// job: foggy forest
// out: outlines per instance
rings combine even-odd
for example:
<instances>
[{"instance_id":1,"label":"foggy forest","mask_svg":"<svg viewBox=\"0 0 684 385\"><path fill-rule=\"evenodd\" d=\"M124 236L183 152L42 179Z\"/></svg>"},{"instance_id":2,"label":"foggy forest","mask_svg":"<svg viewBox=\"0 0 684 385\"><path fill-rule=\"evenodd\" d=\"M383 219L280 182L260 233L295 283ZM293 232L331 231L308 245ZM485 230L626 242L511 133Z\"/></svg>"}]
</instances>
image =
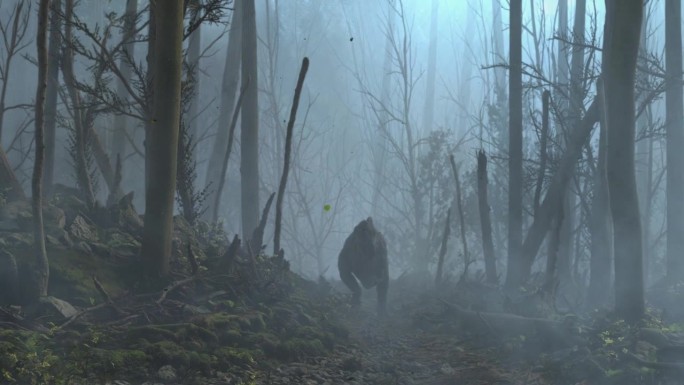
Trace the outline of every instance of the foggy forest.
<instances>
[{"instance_id":1,"label":"foggy forest","mask_svg":"<svg viewBox=\"0 0 684 385\"><path fill-rule=\"evenodd\" d=\"M0 384L108 385L349 384L675 385L684 383L684 84L681 0L4 0L0 2Z\"/></svg>"}]
</instances>

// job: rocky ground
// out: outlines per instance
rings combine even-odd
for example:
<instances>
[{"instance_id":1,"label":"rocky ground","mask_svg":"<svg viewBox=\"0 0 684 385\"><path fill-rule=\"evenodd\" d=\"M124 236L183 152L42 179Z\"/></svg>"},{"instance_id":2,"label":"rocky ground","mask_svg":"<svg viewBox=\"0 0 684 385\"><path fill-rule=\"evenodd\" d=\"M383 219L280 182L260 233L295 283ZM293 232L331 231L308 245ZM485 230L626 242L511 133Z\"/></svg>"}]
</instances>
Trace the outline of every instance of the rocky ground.
<instances>
[{"instance_id":1,"label":"rocky ground","mask_svg":"<svg viewBox=\"0 0 684 385\"><path fill-rule=\"evenodd\" d=\"M0 203L0 384L41 385L87 385L366 384L542 384L575 385L680 384L684 375L684 337L682 324L661 322L661 315L653 313L644 324L635 329L602 313L560 315L533 292L512 300L498 289L474 281L448 282L435 291L431 277L402 276L390 284L388 316L376 316L374 291L364 292L364 304L359 310L348 307L349 293L339 282L307 281L290 271L286 258L238 253L236 240L205 224L191 225L176 217L172 282L164 288L141 288L137 275L142 222L130 204L130 195L111 207L90 209L66 190L57 194L45 209L48 254L51 265L50 297L37 300L30 280L33 261L30 205L26 202Z\"/></svg>"}]
</instances>

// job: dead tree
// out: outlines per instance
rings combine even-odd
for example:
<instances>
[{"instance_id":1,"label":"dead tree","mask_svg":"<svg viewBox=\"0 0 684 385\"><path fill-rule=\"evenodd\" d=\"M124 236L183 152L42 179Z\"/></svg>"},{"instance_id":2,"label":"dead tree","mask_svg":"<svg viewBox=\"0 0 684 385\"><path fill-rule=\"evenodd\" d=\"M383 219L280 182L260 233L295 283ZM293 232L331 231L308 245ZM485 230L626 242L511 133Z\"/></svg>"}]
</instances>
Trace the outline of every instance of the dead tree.
<instances>
[{"instance_id":1,"label":"dead tree","mask_svg":"<svg viewBox=\"0 0 684 385\"><path fill-rule=\"evenodd\" d=\"M42 176L45 151L43 138L44 132L44 114L46 94L48 65L47 34L49 0L41 0L39 4L38 17L38 30L36 39L38 66L38 82L36 91L35 120L35 156L32 183L32 207L34 231L34 247L37 269L37 289L39 296L46 296L48 292L49 270L49 263L46 250L42 208Z\"/></svg>"},{"instance_id":2,"label":"dead tree","mask_svg":"<svg viewBox=\"0 0 684 385\"><path fill-rule=\"evenodd\" d=\"M306 56L303 60L295 90L293 102L287 128L285 150L285 156L283 168L283 172L281 177L276 204L276 214L274 238L274 254L278 254L280 250L280 240L282 216L282 208L286 184L290 168L291 151L294 126L295 121L300 98L303 85L309 65L309 60Z\"/></svg>"},{"instance_id":3,"label":"dead tree","mask_svg":"<svg viewBox=\"0 0 684 385\"><path fill-rule=\"evenodd\" d=\"M443 235L439 254L436 274L435 281L436 286L439 287L442 282L443 268L446 254L447 250L447 244L450 233L451 211L451 207L447 212L444 231ZM467 267L467 263L464 270L464 277L468 266Z\"/></svg>"},{"instance_id":4,"label":"dead tree","mask_svg":"<svg viewBox=\"0 0 684 385\"><path fill-rule=\"evenodd\" d=\"M460 180L455 162L453 155L450 155L450 162L455 181L456 193L456 200L459 216L460 232L463 250L464 265L464 269L463 276L466 277L468 268L471 262L470 259L467 241L466 232L464 213L462 203L462 198Z\"/></svg>"},{"instance_id":5,"label":"dead tree","mask_svg":"<svg viewBox=\"0 0 684 385\"><path fill-rule=\"evenodd\" d=\"M480 218L485 266L485 270L487 282L491 284L496 284L498 280L496 269L496 264L492 233L492 228L490 216L490 207L488 201L488 191L487 158L484 151L480 150L477 156L478 202L479 214Z\"/></svg>"}]
</instances>

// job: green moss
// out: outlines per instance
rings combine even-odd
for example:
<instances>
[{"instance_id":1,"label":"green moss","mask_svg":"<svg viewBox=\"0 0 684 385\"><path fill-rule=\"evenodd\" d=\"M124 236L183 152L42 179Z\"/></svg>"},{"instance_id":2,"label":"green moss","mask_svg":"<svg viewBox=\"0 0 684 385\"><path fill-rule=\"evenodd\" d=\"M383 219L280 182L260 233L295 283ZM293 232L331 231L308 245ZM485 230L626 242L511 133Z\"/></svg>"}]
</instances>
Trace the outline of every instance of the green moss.
<instances>
[{"instance_id":1,"label":"green moss","mask_svg":"<svg viewBox=\"0 0 684 385\"><path fill-rule=\"evenodd\" d=\"M214 361L209 354L190 351L175 343L170 341L159 341L150 345L145 349L145 353L148 354L152 362L157 366L169 364L181 370L188 369L199 370L203 372L208 372L212 366Z\"/></svg>"},{"instance_id":2,"label":"green moss","mask_svg":"<svg viewBox=\"0 0 684 385\"><path fill-rule=\"evenodd\" d=\"M222 347L214 351L214 354L217 358L217 363L220 367L227 368L234 365L239 365L248 367L256 363L254 356L254 352L249 350L231 347Z\"/></svg>"},{"instance_id":3,"label":"green moss","mask_svg":"<svg viewBox=\"0 0 684 385\"><path fill-rule=\"evenodd\" d=\"M144 326L138 326L132 327L121 333L121 338L128 340L134 340L145 339L151 341L161 341L163 340L174 341L178 340L176 335L173 331L163 327L154 325L146 325Z\"/></svg>"}]
</instances>

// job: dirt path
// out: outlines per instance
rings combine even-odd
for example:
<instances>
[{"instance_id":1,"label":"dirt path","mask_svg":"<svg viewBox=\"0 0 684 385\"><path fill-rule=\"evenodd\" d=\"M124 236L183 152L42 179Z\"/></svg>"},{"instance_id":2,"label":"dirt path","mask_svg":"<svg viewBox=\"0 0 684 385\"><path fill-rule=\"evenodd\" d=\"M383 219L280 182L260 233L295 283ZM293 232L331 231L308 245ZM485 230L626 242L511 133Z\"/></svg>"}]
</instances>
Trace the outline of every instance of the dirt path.
<instances>
[{"instance_id":1,"label":"dirt path","mask_svg":"<svg viewBox=\"0 0 684 385\"><path fill-rule=\"evenodd\" d=\"M368 307L360 310L346 312L343 320L351 331L348 343L338 346L328 357L313 359L307 362L282 365L267 378L259 379L261 384L353 384L444 385L545 384L539 375L508 370L498 362L496 349L474 348L468 338L460 337L452 330L440 330L440 320L429 320L434 315L424 308L411 313L405 310L393 310L388 319L380 320Z\"/></svg>"}]
</instances>

